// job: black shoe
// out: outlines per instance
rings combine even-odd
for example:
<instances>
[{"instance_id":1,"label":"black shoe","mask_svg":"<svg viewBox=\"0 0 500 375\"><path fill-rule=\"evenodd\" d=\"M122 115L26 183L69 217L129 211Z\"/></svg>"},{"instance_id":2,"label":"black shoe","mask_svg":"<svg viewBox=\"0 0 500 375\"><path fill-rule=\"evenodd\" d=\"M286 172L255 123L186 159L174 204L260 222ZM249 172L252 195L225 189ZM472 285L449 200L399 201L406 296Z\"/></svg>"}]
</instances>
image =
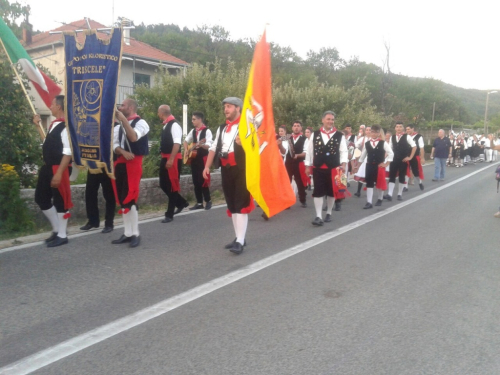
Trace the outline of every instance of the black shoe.
<instances>
[{"instance_id":1,"label":"black shoe","mask_svg":"<svg viewBox=\"0 0 500 375\"><path fill-rule=\"evenodd\" d=\"M369 209L373 208L373 205L370 203L366 203L364 207L362 208L365 209Z\"/></svg>"},{"instance_id":2,"label":"black shoe","mask_svg":"<svg viewBox=\"0 0 500 375\"><path fill-rule=\"evenodd\" d=\"M227 249L231 249L236 242L237 242L235 237L234 241L224 246L226 247L223 248ZM244 246L247 246L247 243L245 238L244 242Z\"/></svg>"},{"instance_id":3,"label":"black shoe","mask_svg":"<svg viewBox=\"0 0 500 375\"><path fill-rule=\"evenodd\" d=\"M361 193L360 195L360 192L357 192L353 194L355 195L353 196L360 197Z\"/></svg>"},{"instance_id":4,"label":"black shoe","mask_svg":"<svg viewBox=\"0 0 500 375\"><path fill-rule=\"evenodd\" d=\"M406 187L404 187L403 190L403 192L408 192L408 188Z\"/></svg>"},{"instance_id":5,"label":"black shoe","mask_svg":"<svg viewBox=\"0 0 500 375\"><path fill-rule=\"evenodd\" d=\"M51 236L46 239L45 240L46 243L48 243L56 239L58 234L57 232L52 232Z\"/></svg>"},{"instance_id":6,"label":"black shoe","mask_svg":"<svg viewBox=\"0 0 500 375\"><path fill-rule=\"evenodd\" d=\"M432 181L437 182L439 180L437 179L432 179Z\"/></svg>"},{"instance_id":7,"label":"black shoe","mask_svg":"<svg viewBox=\"0 0 500 375\"><path fill-rule=\"evenodd\" d=\"M244 245L240 244L240 243L235 241L230 249L229 248L230 252L231 252L237 255L239 255L243 252L244 248Z\"/></svg>"},{"instance_id":8,"label":"black shoe","mask_svg":"<svg viewBox=\"0 0 500 375\"><path fill-rule=\"evenodd\" d=\"M119 238L120 239L114 240L110 243L115 244L120 244L128 242L130 242L132 238L132 236L130 237L128 237L124 235L123 235Z\"/></svg>"},{"instance_id":9,"label":"black shoe","mask_svg":"<svg viewBox=\"0 0 500 375\"><path fill-rule=\"evenodd\" d=\"M98 225L93 225L89 223L85 224L84 226L80 227L80 230L87 231L93 228L97 228L100 226Z\"/></svg>"},{"instance_id":10,"label":"black shoe","mask_svg":"<svg viewBox=\"0 0 500 375\"><path fill-rule=\"evenodd\" d=\"M205 210L210 210L212 207L212 202L210 201L208 202L206 202L205 206Z\"/></svg>"},{"instance_id":11,"label":"black shoe","mask_svg":"<svg viewBox=\"0 0 500 375\"><path fill-rule=\"evenodd\" d=\"M186 200L185 203L182 205L176 208L175 212L174 210L174 215L177 214L178 214L184 210L185 207L186 209L189 205L189 204Z\"/></svg>"},{"instance_id":12,"label":"black shoe","mask_svg":"<svg viewBox=\"0 0 500 375\"><path fill-rule=\"evenodd\" d=\"M387 195L386 198L384 197L386 199L389 201L392 201L392 196L391 195Z\"/></svg>"},{"instance_id":13,"label":"black shoe","mask_svg":"<svg viewBox=\"0 0 500 375\"><path fill-rule=\"evenodd\" d=\"M140 243L140 236L137 236L133 235L132 237L131 235L131 240L129 246L130 247L137 247Z\"/></svg>"},{"instance_id":14,"label":"black shoe","mask_svg":"<svg viewBox=\"0 0 500 375\"><path fill-rule=\"evenodd\" d=\"M325 222L331 222L332 220L331 221L331 216L330 214L326 214L324 221Z\"/></svg>"},{"instance_id":15,"label":"black shoe","mask_svg":"<svg viewBox=\"0 0 500 375\"><path fill-rule=\"evenodd\" d=\"M169 223L173 221L173 218L167 217L166 217L160 222L163 223Z\"/></svg>"},{"instance_id":16,"label":"black shoe","mask_svg":"<svg viewBox=\"0 0 500 375\"><path fill-rule=\"evenodd\" d=\"M322 226L323 224L323 220L322 222L321 218L317 217L313 220L312 224L316 226Z\"/></svg>"},{"instance_id":17,"label":"black shoe","mask_svg":"<svg viewBox=\"0 0 500 375\"><path fill-rule=\"evenodd\" d=\"M380 199L379 198L375 204L375 206L381 206L382 204L382 200Z\"/></svg>"},{"instance_id":18,"label":"black shoe","mask_svg":"<svg viewBox=\"0 0 500 375\"><path fill-rule=\"evenodd\" d=\"M419 183L420 190L424 190L424 185L421 183Z\"/></svg>"},{"instance_id":19,"label":"black shoe","mask_svg":"<svg viewBox=\"0 0 500 375\"><path fill-rule=\"evenodd\" d=\"M105 233L104 234L112 232L114 228L112 227L106 226L101 232L101 233Z\"/></svg>"},{"instance_id":20,"label":"black shoe","mask_svg":"<svg viewBox=\"0 0 500 375\"><path fill-rule=\"evenodd\" d=\"M204 208L203 204L198 203L192 207L189 208L190 211L195 210L202 209Z\"/></svg>"},{"instance_id":21,"label":"black shoe","mask_svg":"<svg viewBox=\"0 0 500 375\"><path fill-rule=\"evenodd\" d=\"M269 219L269 218L264 211L261 216L265 219L264 220L268 221Z\"/></svg>"},{"instance_id":22,"label":"black shoe","mask_svg":"<svg viewBox=\"0 0 500 375\"><path fill-rule=\"evenodd\" d=\"M403 199L401 195L398 195L397 198L398 201L403 201Z\"/></svg>"},{"instance_id":23,"label":"black shoe","mask_svg":"<svg viewBox=\"0 0 500 375\"><path fill-rule=\"evenodd\" d=\"M302 202L301 205L302 208L307 208L307 203L306 202Z\"/></svg>"},{"instance_id":24,"label":"black shoe","mask_svg":"<svg viewBox=\"0 0 500 375\"><path fill-rule=\"evenodd\" d=\"M47 244L47 247L55 247L69 243L68 242L68 238L61 238L57 236L55 239Z\"/></svg>"},{"instance_id":25,"label":"black shoe","mask_svg":"<svg viewBox=\"0 0 500 375\"><path fill-rule=\"evenodd\" d=\"M335 206L334 210L337 211L341 211L341 202L335 202Z\"/></svg>"}]
</instances>

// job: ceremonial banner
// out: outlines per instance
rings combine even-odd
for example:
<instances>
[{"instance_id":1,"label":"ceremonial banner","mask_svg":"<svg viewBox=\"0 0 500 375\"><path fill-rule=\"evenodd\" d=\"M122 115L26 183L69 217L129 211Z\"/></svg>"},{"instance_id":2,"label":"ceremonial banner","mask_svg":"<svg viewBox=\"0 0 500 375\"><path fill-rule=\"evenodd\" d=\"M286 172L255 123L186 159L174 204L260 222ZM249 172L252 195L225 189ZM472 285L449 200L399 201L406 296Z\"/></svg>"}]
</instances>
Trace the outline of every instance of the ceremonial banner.
<instances>
[{"instance_id":1,"label":"ceremonial banner","mask_svg":"<svg viewBox=\"0 0 500 375\"><path fill-rule=\"evenodd\" d=\"M82 46L76 39L76 34L72 32L65 33L64 38L65 45L67 126L69 130L74 162L79 167L87 166L90 173L99 173L102 167L106 168L107 173L111 176L113 172L113 164L112 151L115 104L122 49L122 31L118 27L111 31L110 39L102 40L98 38L95 30L87 30L83 32L85 38Z\"/></svg>"},{"instance_id":2,"label":"ceremonial banner","mask_svg":"<svg viewBox=\"0 0 500 375\"><path fill-rule=\"evenodd\" d=\"M239 126L239 134L246 157L246 171L247 189L268 217L272 216L291 206L295 203L295 196L278 147L276 142L274 120L272 106L271 77L271 67L270 50L264 34L256 46L252 63Z\"/></svg>"}]
</instances>

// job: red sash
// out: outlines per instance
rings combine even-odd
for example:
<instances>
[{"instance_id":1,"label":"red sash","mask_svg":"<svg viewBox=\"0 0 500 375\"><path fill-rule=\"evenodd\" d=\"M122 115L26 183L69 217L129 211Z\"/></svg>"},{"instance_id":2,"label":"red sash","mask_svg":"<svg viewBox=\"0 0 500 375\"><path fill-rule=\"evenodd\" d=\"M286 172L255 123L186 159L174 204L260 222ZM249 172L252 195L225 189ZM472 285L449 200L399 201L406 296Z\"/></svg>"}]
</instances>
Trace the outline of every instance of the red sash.
<instances>
[{"instance_id":1,"label":"red sash","mask_svg":"<svg viewBox=\"0 0 500 375\"><path fill-rule=\"evenodd\" d=\"M207 179L204 179L204 181L202 185L202 187L210 187L211 179L210 173L208 173ZM204 166L206 166L207 156L203 156Z\"/></svg>"},{"instance_id":2,"label":"red sash","mask_svg":"<svg viewBox=\"0 0 500 375\"><path fill-rule=\"evenodd\" d=\"M423 180L424 178L423 169L421 164L421 160L419 155L415 156L416 159L418 164L419 178ZM410 178L411 176L411 170L409 162L408 165L407 170L407 174Z\"/></svg>"},{"instance_id":3,"label":"red sash","mask_svg":"<svg viewBox=\"0 0 500 375\"><path fill-rule=\"evenodd\" d=\"M226 165L233 166L237 166L234 152L232 152L228 154L228 158L227 159L223 158L220 158L221 166L225 167Z\"/></svg>"},{"instance_id":4,"label":"red sash","mask_svg":"<svg viewBox=\"0 0 500 375\"><path fill-rule=\"evenodd\" d=\"M178 164L177 160L183 159L180 153L176 153L175 159L171 168L167 169L167 170L171 184L171 190L172 192L176 192L180 191L180 184L179 177ZM171 154L167 154L161 153L162 158L169 160Z\"/></svg>"},{"instance_id":5,"label":"red sash","mask_svg":"<svg viewBox=\"0 0 500 375\"><path fill-rule=\"evenodd\" d=\"M385 191L387 188L386 176L386 172L385 167L378 167L378 171L376 184L376 188Z\"/></svg>"},{"instance_id":6,"label":"red sash","mask_svg":"<svg viewBox=\"0 0 500 375\"><path fill-rule=\"evenodd\" d=\"M143 155L135 155L133 160L129 160L125 159L121 154L114 163L115 169L118 164L126 164L128 187L128 193L126 197L123 202L119 202L116 185L116 179L111 179L112 185L114 191L115 197L117 204L125 205L129 203L133 200L136 202L138 201L140 185L140 181L142 176L142 165Z\"/></svg>"},{"instance_id":7,"label":"red sash","mask_svg":"<svg viewBox=\"0 0 500 375\"><path fill-rule=\"evenodd\" d=\"M64 203L64 208L66 211L73 207L73 204L71 198L71 190L69 176L69 171L67 167L63 172L62 175L60 184L58 188L57 188L63 199ZM53 174L55 175L59 167L59 165L53 165L52 168Z\"/></svg>"},{"instance_id":8,"label":"red sash","mask_svg":"<svg viewBox=\"0 0 500 375\"><path fill-rule=\"evenodd\" d=\"M303 186L307 186L309 184L310 178L306 175L305 171L306 169L305 164L304 162L300 162L299 165L299 170Z\"/></svg>"}]
</instances>

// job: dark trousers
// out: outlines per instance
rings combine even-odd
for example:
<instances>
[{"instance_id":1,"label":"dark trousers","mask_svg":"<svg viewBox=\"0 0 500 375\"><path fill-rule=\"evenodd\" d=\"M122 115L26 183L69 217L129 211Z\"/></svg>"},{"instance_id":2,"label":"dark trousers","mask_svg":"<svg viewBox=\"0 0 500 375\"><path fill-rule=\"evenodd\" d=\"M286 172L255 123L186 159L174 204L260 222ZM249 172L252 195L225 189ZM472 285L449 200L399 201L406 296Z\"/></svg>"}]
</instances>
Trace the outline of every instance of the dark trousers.
<instances>
[{"instance_id":1,"label":"dark trousers","mask_svg":"<svg viewBox=\"0 0 500 375\"><path fill-rule=\"evenodd\" d=\"M226 167L222 166L221 171L222 186L229 213L241 213L242 210L250 206L250 201L251 197L246 185L246 174L245 169L240 168L237 166Z\"/></svg>"},{"instance_id":2,"label":"dark trousers","mask_svg":"<svg viewBox=\"0 0 500 375\"><path fill-rule=\"evenodd\" d=\"M35 201L41 210L46 210L50 209L53 205L58 213L62 213L66 212L64 209L64 201L62 196L57 188L51 188L51 182L53 175L52 166L42 165L39 170L37 185L35 191Z\"/></svg>"},{"instance_id":3,"label":"dark trousers","mask_svg":"<svg viewBox=\"0 0 500 375\"><path fill-rule=\"evenodd\" d=\"M407 168L408 164L406 162L400 161L392 161L390 165L389 178L389 182L395 183L396 177L396 176L399 172L399 182L404 184L405 182L405 177L407 173Z\"/></svg>"},{"instance_id":4,"label":"dark trousers","mask_svg":"<svg viewBox=\"0 0 500 375\"><path fill-rule=\"evenodd\" d=\"M302 178L299 167L299 162L292 160L289 162L285 163L285 166L291 183L292 177L294 177L297 187L299 198L299 200L302 204L306 202L306 188L303 183Z\"/></svg>"},{"instance_id":5,"label":"dark trousers","mask_svg":"<svg viewBox=\"0 0 500 375\"><path fill-rule=\"evenodd\" d=\"M418 165L419 163L415 155L409 162L411 169L412 172L414 177L420 177L419 172L419 167Z\"/></svg>"},{"instance_id":6,"label":"dark trousers","mask_svg":"<svg viewBox=\"0 0 500 375\"><path fill-rule=\"evenodd\" d=\"M96 174L88 173L87 177L85 195L86 209L88 221L90 225L96 226L100 226L100 220L98 202L98 192L101 185L102 187L102 192L106 203L105 210L105 227L113 227L114 216L115 216L116 203L110 177L103 170L102 173Z\"/></svg>"},{"instance_id":7,"label":"dark trousers","mask_svg":"<svg viewBox=\"0 0 500 375\"><path fill-rule=\"evenodd\" d=\"M376 184L378 175L378 164L374 163L367 163L366 166L365 173L365 177L366 187L369 188L374 188L375 184Z\"/></svg>"},{"instance_id":8,"label":"dark trousers","mask_svg":"<svg viewBox=\"0 0 500 375\"><path fill-rule=\"evenodd\" d=\"M184 208L187 203L186 199L181 196L179 192L172 192L172 185L168 173L167 169L165 167L167 160L166 158L162 158L160 163L159 176L160 187L167 196L168 198L168 205L167 209L165 213L165 217L173 218L175 208ZM178 167L178 173L179 179L182 166L182 159L177 159Z\"/></svg>"},{"instance_id":9,"label":"dark trousers","mask_svg":"<svg viewBox=\"0 0 500 375\"><path fill-rule=\"evenodd\" d=\"M197 157L191 162L192 179L194 187L195 196L198 204L203 204L203 198L207 202L211 201L210 191L209 187L203 187L205 180L203 177L203 172L205 165L203 158L199 158Z\"/></svg>"}]
</instances>

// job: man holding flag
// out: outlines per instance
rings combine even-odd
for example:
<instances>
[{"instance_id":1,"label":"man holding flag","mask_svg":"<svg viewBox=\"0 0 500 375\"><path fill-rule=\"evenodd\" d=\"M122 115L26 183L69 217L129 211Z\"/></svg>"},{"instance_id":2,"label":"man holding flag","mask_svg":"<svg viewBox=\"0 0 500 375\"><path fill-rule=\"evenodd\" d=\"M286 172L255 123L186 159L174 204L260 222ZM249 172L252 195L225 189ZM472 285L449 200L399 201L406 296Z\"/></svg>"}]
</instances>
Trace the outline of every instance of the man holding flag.
<instances>
[{"instance_id":1,"label":"man holding flag","mask_svg":"<svg viewBox=\"0 0 500 375\"><path fill-rule=\"evenodd\" d=\"M225 246L225 248L238 255L242 253L246 243L245 239L248 222L248 214L255 208L253 201L247 188L246 177L246 173L245 152L241 145L238 125L240 122L242 103L241 99L234 97L228 97L222 101L226 123L220 126L217 131L215 139L210 148L203 174L203 178L207 179L209 175L211 165L216 157L220 159L221 168L222 186L228 209L228 214L232 219L234 229L236 237L233 242Z\"/></svg>"}]
</instances>

